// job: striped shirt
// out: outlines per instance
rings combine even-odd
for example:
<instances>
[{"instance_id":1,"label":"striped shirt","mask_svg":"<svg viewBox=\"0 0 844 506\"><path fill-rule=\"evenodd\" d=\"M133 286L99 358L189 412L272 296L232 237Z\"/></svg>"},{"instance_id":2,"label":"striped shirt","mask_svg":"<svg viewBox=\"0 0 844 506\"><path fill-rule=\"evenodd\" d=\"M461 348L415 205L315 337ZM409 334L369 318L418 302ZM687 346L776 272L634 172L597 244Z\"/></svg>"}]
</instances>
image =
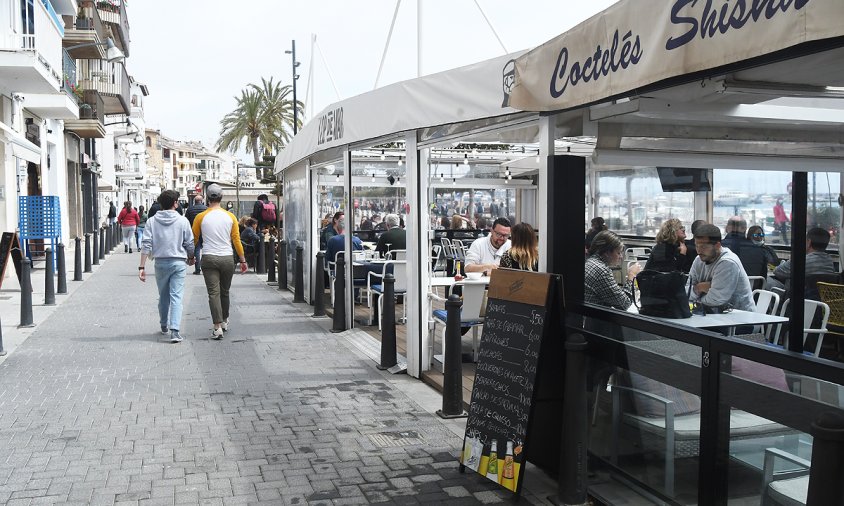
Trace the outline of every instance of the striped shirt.
<instances>
[{"instance_id":1,"label":"striped shirt","mask_svg":"<svg viewBox=\"0 0 844 506\"><path fill-rule=\"evenodd\" d=\"M192 226L195 244L202 238L202 255L223 256L231 256L233 247L241 259L244 255L243 246L241 242L237 219L233 214L219 207L214 207L206 210L196 216Z\"/></svg>"}]
</instances>

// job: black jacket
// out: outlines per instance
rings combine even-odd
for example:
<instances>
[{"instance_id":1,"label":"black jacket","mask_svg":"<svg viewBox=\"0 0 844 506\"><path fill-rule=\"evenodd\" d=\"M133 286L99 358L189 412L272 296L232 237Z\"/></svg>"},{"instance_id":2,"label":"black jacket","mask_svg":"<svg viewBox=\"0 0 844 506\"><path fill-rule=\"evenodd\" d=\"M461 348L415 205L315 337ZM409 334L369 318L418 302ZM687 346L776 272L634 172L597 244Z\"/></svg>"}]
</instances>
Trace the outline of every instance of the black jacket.
<instances>
[{"instance_id":1,"label":"black jacket","mask_svg":"<svg viewBox=\"0 0 844 506\"><path fill-rule=\"evenodd\" d=\"M721 244L729 249L738 256L741 261L747 275L752 276L759 276L766 277L768 272L766 255L764 250L754 245L752 241L738 233L731 233L723 240Z\"/></svg>"},{"instance_id":2,"label":"black jacket","mask_svg":"<svg viewBox=\"0 0 844 506\"><path fill-rule=\"evenodd\" d=\"M686 255L680 255L679 246L675 244L663 243L657 243L652 250L649 258L645 265L644 269L649 270L656 270L662 272L670 272L675 271L684 272L688 272L688 268L691 264L687 262L688 250Z\"/></svg>"},{"instance_id":3,"label":"black jacket","mask_svg":"<svg viewBox=\"0 0 844 506\"><path fill-rule=\"evenodd\" d=\"M186 211L185 215L191 224L192 225L196 216L207 209L207 206L204 204L195 204L190 207Z\"/></svg>"}]
</instances>

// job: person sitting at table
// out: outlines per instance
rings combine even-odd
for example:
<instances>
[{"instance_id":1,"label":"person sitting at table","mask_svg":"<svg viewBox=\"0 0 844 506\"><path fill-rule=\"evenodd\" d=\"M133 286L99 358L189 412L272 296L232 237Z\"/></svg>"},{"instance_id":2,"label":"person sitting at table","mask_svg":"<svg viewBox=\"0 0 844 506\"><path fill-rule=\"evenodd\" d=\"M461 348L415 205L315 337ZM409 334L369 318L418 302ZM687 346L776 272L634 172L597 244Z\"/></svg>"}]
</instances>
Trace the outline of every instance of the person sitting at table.
<instances>
[{"instance_id":1,"label":"person sitting at table","mask_svg":"<svg viewBox=\"0 0 844 506\"><path fill-rule=\"evenodd\" d=\"M633 301L633 281L640 268L638 263L632 264L627 272L627 279L623 286L619 286L613 275L611 267L619 265L623 258L624 252L624 246L620 238L613 232L606 230L597 233L592 239L589 249L589 255L585 262L584 273L584 302L625 310L630 307Z\"/></svg>"},{"instance_id":2,"label":"person sitting at table","mask_svg":"<svg viewBox=\"0 0 844 506\"><path fill-rule=\"evenodd\" d=\"M761 226L755 225L748 228L747 234L747 238L752 242L754 246L762 249L765 257L766 263L770 268L774 268L780 264L780 260L777 254L773 249L773 248L765 243L765 234Z\"/></svg>"},{"instance_id":3,"label":"person sitting at table","mask_svg":"<svg viewBox=\"0 0 844 506\"><path fill-rule=\"evenodd\" d=\"M257 232L258 221L250 216L246 216L241 220L243 223L243 228L240 232L240 237L244 247L244 254L248 262L249 267L254 266L257 249L261 243L261 238Z\"/></svg>"},{"instance_id":4,"label":"person sitting at table","mask_svg":"<svg viewBox=\"0 0 844 506\"><path fill-rule=\"evenodd\" d=\"M519 223L512 229L511 246L501 257L499 267L506 268L538 272L538 259L539 255L536 234L533 228L527 223Z\"/></svg>"},{"instance_id":5,"label":"person sitting at table","mask_svg":"<svg viewBox=\"0 0 844 506\"><path fill-rule=\"evenodd\" d=\"M493 222L492 233L487 237L481 237L473 241L469 248L465 258L465 272L483 272L488 274L493 270L498 268L502 256L511 246L510 235L511 229L511 225L509 220L505 218L498 218Z\"/></svg>"},{"instance_id":6,"label":"person sitting at table","mask_svg":"<svg viewBox=\"0 0 844 506\"><path fill-rule=\"evenodd\" d=\"M335 261L337 253L345 250L345 237L344 233L345 227L345 220L342 219L335 225L339 233L328 240L326 247L325 261L327 266ZM363 245L360 239L356 236L352 236L352 247L353 251L359 251L363 249Z\"/></svg>"},{"instance_id":7,"label":"person sitting at table","mask_svg":"<svg viewBox=\"0 0 844 506\"><path fill-rule=\"evenodd\" d=\"M406 250L406 231L399 227L400 220L396 214L388 214L384 220L388 230L379 236L375 250L383 257L388 251L397 250Z\"/></svg>"},{"instance_id":8,"label":"person sitting at table","mask_svg":"<svg viewBox=\"0 0 844 506\"><path fill-rule=\"evenodd\" d=\"M764 251L756 247L751 240L746 237L747 224L745 220L739 216L733 216L728 220L726 228L727 235L722 241L722 247L726 247L738 256L747 275L765 277L767 274L767 263L765 259Z\"/></svg>"},{"instance_id":9,"label":"person sitting at table","mask_svg":"<svg viewBox=\"0 0 844 506\"><path fill-rule=\"evenodd\" d=\"M338 224L344 217L344 211L338 211L333 216L331 222L320 232L320 245L321 249L326 249L328 241L333 237L341 233Z\"/></svg>"},{"instance_id":10,"label":"person sitting at table","mask_svg":"<svg viewBox=\"0 0 844 506\"><path fill-rule=\"evenodd\" d=\"M805 271L806 279L810 276L824 274L831 274L836 272L831 257L825 252L830 240L830 233L823 228L815 227L807 232L806 246ZM791 294L792 262L788 260L777 266L773 272L773 279L769 279L769 284L773 287L785 288L787 294ZM805 296L814 300L819 300L819 295L816 286L810 286L806 282Z\"/></svg>"},{"instance_id":11,"label":"person sitting at table","mask_svg":"<svg viewBox=\"0 0 844 506\"><path fill-rule=\"evenodd\" d=\"M691 261L687 262L687 249L685 241L685 228L679 219L673 218L664 221L656 237L656 244L652 250L644 268L648 270L656 270L662 272L670 272L674 271L687 272L691 266Z\"/></svg>"},{"instance_id":12,"label":"person sitting at table","mask_svg":"<svg viewBox=\"0 0 844 506\"><path fill-rule=\"evenodd\" d=\"M691 268L687 287L690 291L689 300L711 308L731 308L754 312L754 304L750 283L738 256L727 248L722 247L720 228L708 223L699 227L695 235L695 244L698 255Z\"/></svg>"}]
</instances>

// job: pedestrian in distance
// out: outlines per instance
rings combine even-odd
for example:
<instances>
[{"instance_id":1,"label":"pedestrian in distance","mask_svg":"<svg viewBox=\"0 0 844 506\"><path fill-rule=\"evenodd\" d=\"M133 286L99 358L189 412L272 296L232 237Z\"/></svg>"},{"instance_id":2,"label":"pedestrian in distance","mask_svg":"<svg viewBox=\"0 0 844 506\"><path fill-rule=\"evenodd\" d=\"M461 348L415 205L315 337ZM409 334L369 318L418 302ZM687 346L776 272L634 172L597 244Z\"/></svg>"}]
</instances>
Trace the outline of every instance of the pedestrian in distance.
<instances>
[{"instance_id":1,"label":"pedestrian in distance","mask_svg":"<svg viewBox=\"0 0 844 506\"><path fill-rule=\"evenodd\" d=\"M113 225L116 221L117 217L117 211L115 206L113 202L109 202L109 208L107 216L109 225Z\"/></svg>"},{"instance_id":2,"label":"pedestrian in distance","mask_svg":"<svg viewBox=\"0 0 844 506\"><path fill-rule=\"evenodd\" d=\"M185 214L191 225L192 226L196 216L207 209L207 207L204 203L203 196L198 194L194 197L193 204L188 209ZM200 240L195 243L195 249L194 253L196 261L194 271L194 275L201 275L201 252L202 244Z\"/></svg>"},{"instance_id":3,"label":"pedestrian in distance","mask_svg":"<svg viewBox=\"0 0 844 506\"><path fill-rule=\"evenodd\" d=\"M260 194L253 206L253 211L251 216L258 221L258 229L262 231L271 225L275 225L277 216L276 206L271 202L266 194Z\"/></svg>"},{"instance_id":4,"label":"pedestrian in distance","mask_svg":"<svg viewBox=\"0 0 844 506\"><path fill-rule=\"evenodd\" d=\"M239 261L240 272L245 273L248 268L240 236L238 220L233 214L223 209L220 204L223 197L222 188L216 184L211 184L206 189L208 209L196 216L192 228L195 243L202 240L203 246L202 269L209 300L209 305L213 323L212 339L222 339L224 332L228 330L230 301L230 289L234 271L234 265L231 258L232 248L236 251Z\"/></svg>"},{"instance_id":5,"label":"pedestrian in distance","mask_svg":"<svg viewBox=\"0 0 844 506\"><path fill-rule=\"evenodd\" d=\"M158 198L161 210L147 221L141 247L141 258L139 268L139 278L142 282L146 281L145 263L147 258L155 258L155 275L159 296L158 308L161 334L170 334L170 343L180 343L183 339L179 331L182 314L182 302L187 265L194 265L195 260L193 255L194 247L193 236L188 221L175 210L178 205L178 193L173 190L165 190Z\"/></svg>"},{"instance_id":6,"label":"pedestrian in distance","mask_svg":"<svg viewBox=\"0 0 844 506\"><path fill-rule=\"evenodd\" d=\"M138 208L139 223L136 229L136 247L140 252L141 246L141 242L146 223L148 220L148 215L143 205Z\"/></svg>"},{"instance_id":7,"label":"pedestrian in distance","mask_svg":"<svg viewBox=\"0 0 844 506\"><path fill-rule=\"evenodd\" d=\"M124 245L124 252L132 253L135 240L136 229L140 222L140 218L137 212L132 206L131 201L126 201L117 218L117 222L121 225L122 238Z\"/></svg>"}]
</instances>

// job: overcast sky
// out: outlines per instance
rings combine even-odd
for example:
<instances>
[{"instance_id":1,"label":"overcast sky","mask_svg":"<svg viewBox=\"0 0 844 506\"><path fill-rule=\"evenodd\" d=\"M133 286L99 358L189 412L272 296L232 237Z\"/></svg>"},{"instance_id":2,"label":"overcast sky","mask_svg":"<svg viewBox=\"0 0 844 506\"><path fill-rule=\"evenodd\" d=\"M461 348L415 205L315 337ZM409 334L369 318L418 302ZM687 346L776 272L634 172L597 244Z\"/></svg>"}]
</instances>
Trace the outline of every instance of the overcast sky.
<instances>
[{"instance_id":1,"label":"overcast sky","mask_svg":"<svg viewBox=\"0 0 844 506\"><path fill-rule=\"evenodd\" d=\"M145 116L148 127L161 129L163 135L180 140L199 140L212 147L219 133L219 120L236 105L234 97L249 83L270 77L291 84L291 57L284 52L295 38L300 77L297 88L298 98L304 102L311 60L311 35L315 34L327 66L316 52L313 62L314 91L312 100L314 114L338 99L328 73L333 75L341 100L372 90L396 4L396 0L241 0L127 0L131 39L131 50L126 70L137 80L148 85L150 93L145 102ZM423 75L437 72L503 55L504 51L473 0L422 0ZM537 46L613 4L616 0L478 0L509 53ZM401 4L379 86L417 77L416 34L417 0L403 0Z\"/></svg>"}]
</instances>

